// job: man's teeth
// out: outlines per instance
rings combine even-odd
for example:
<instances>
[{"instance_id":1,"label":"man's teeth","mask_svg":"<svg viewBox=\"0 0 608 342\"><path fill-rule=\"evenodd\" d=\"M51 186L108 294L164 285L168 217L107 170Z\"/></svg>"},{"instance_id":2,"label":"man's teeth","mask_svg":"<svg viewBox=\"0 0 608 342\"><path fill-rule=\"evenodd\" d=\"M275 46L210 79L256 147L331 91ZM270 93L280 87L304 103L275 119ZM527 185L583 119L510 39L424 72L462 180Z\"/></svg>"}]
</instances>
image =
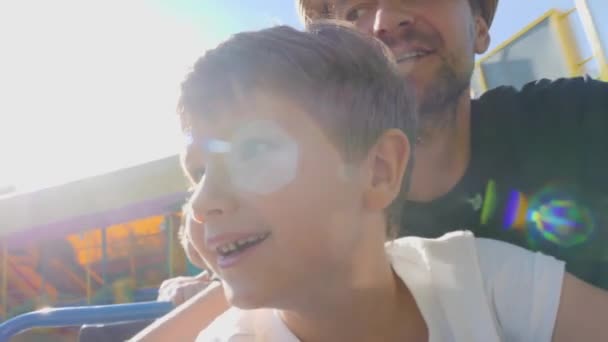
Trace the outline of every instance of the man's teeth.
<instances>
[{"instance_id":1,"label":"man's teeth","mask_svg":"<svg viewBox=\"0 0 608 342\"><path fill-rule=\"evenodd\" d=\"M218 252L221 254L228 254L233 252L241 248L246 245L250 245L258 242L266 238L268 234L264 233L265 234L260 234L246 238L241 239L221 246L217 248Z\"/></svg>"},{"instance_id":2,"label":"man's teeth","mask_svg":"<svg viewBox=\"0 0 608 342\"><path fill-rule=\"evenodd\" d=\"M429 54L428 52L418 51L414 51L416 52L412 52L401 55L398 59L399 62L409 59L413 58L418 57L424 56Z\"/></svg>"}]
</instances>

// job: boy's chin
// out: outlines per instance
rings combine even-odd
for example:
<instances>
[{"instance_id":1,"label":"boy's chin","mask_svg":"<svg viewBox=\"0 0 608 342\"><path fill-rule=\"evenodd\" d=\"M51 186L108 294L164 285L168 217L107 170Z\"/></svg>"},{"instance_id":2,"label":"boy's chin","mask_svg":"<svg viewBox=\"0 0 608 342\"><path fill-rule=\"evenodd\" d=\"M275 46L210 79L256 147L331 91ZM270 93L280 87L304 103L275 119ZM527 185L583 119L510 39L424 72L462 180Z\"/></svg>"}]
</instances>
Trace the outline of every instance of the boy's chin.
<instances>
[{"instance_id":1,"label":"boy's chin","mask_svg":"<svg viewBox=\"0 0 608 342\"><path fill-rule=\"evenodd\" d=\"M268 297L269 294L262 291L257 291L254 289L249 288L245 289L241 288L234 288L229 285L225 286L225 294L227 299L231 306L236 307L240 309L247 310L251 310L265 307L269 307L271 301Z\"/></svg>"}]
</instances>

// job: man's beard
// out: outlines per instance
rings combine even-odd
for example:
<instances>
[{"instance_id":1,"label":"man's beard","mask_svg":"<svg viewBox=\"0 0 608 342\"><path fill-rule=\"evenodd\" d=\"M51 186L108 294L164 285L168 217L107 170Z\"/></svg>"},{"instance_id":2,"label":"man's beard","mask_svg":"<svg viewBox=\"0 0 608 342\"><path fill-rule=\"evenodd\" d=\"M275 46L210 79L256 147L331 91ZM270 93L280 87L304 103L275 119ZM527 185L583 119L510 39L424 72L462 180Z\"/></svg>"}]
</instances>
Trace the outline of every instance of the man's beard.
<instances>
[{"instance_id":1,"label":"man's beard","mask_svg":"<svg viewBox=\"0 0 608 342\"><path fill-rule=\"evenodd\" d=\"M458 71L459 57L437 54L437 57L441 58L441 64L429 84L419 84L420 88L415 90L419 117L419 125L422 137L427 129L453 125L456 117L458 103L463 93L469 89L473 70L473 64ZM436 32L414 28L406 31L399 37L385 37L381 40L389 47L397 45L399 41L409 42L410 44L417 43L438 51L442 45L442 39ZM472 22L468 32L473 38L476 30ZM406 81L409 76L405 76ZM413 80L413 85L417 83Z\"/></svg>"},{"instance_id":2,"label":"man's beard","mask_svg":"<svg viewBox=\"0 0 608 342\"><path fill-rule=\"evenodd\" d=\"M468 90L470 86L470 77L469 73L458 73L444 62L431 83L418 90L418 108L421 128L426 128L450 125L454 124L457 110L457 106L462 94Z\"/></svg>"}]
</instances>

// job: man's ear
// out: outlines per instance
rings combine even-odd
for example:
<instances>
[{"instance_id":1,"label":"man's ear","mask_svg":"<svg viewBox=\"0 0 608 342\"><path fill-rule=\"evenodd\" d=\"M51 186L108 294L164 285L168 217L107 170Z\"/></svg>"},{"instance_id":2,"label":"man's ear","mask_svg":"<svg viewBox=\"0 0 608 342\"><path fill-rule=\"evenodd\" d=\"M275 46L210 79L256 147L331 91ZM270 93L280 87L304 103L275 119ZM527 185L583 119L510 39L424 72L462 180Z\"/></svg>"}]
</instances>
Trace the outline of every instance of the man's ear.
<instances>
[{"instance_id":1,"label":"man's ear","mask_svg":"<svg viewBox=\"0 0 608 342\"><path fill-rule=\"evenodd\" d=\"M475 43L474 45L475 53L482 54L486 52L491 42L491 38L489 32L489 27L485 19L478 15L475 18Z\"/></svg>"},{"instance_id":2,"label":"man's ear","mask_svg":"<svg viewBox=\"0 0 608 342\"><path fill-rule=\"evenodd\" d=\"M411 151L410 143L407 137L401 130L395 129L390 129L382 134L368 154L367 163L369 167L368 179L364 196L366 208L375 211L382 211L390 206L400 193Z\"/></svg>"}]
</instances>

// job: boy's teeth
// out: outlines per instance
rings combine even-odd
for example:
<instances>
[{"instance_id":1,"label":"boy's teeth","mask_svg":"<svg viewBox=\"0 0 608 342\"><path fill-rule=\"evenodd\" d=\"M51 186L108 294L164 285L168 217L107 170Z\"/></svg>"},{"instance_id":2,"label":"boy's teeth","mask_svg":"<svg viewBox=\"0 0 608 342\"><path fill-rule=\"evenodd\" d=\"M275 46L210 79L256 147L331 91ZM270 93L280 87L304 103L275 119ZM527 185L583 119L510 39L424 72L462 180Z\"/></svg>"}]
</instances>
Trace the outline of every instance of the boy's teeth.
<instances>
[{"instance_id":1,"label":"boy's teeth","mask_svg":"<svg viewBox=\"0 0 608 342\"><path fill-rule=\"evenodd\" d=\"M227 254L233 252L242 247L245 245L254 243L264 239L267 235L265 234L258 234L260 235L253 236L235 241L236 242L229 243L225 245L218 247L218 251L222 254Z\"/></svg>"},{"instance_id":2,"label":"boy's teeth","mask_svg":"<svg viewBox=\"0 0 608 342\"><path fill-rule=\"evenodd\" d=\"M229 243L225 245L220 247L219 249L221 253L228 253L233 251L237 249L237 247L235 243Z\"/></svg>"}]
</instances>

